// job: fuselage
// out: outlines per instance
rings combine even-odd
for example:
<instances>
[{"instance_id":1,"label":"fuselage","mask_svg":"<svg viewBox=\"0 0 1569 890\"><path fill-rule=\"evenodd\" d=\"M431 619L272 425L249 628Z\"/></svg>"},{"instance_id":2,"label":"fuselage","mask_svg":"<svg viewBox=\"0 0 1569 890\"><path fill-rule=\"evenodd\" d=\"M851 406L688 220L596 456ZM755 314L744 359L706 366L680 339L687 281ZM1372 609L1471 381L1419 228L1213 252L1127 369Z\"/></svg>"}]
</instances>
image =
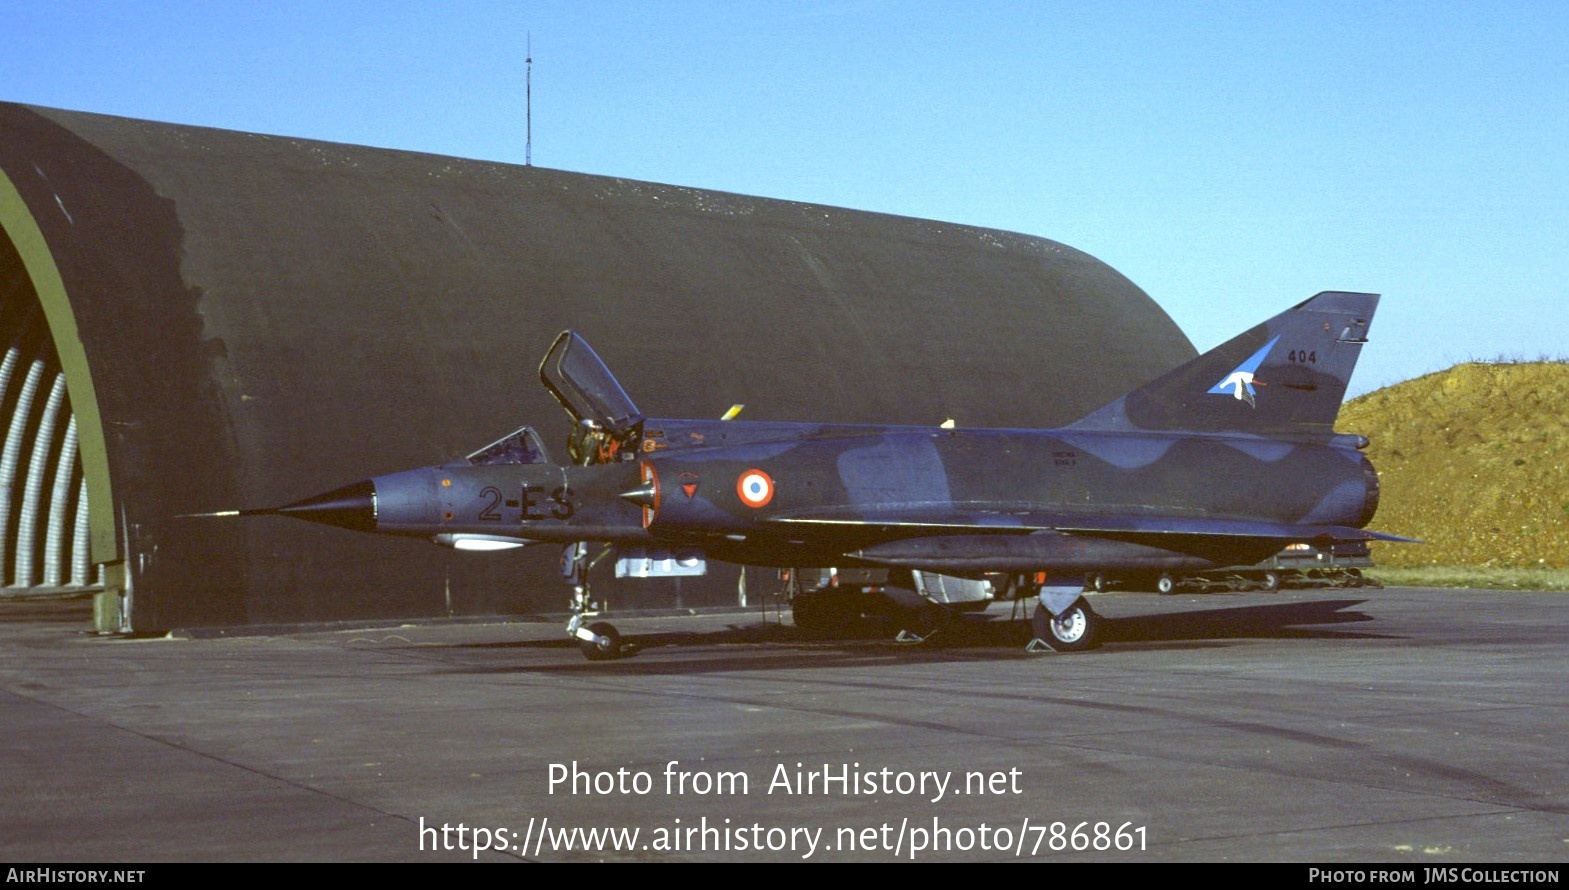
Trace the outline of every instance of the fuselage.
<instances>
[{"instance_id":1,"label":"fuselage","mask_svg":"<svg viewBox=\"0 0 1569 890\"><path fill-rule=\"evenodd\" d=\"M744 533L786 522L832 521L901 524L1027 526L1044 517L1094 515L1196 517L1317 525L1365 526L1376 504L1376 478L1364 457L1352 448L1240 437L1007 430L887 429L876 432L690 449L643 458L656 476L659 499L647 526L658 534L697 529ZM759 488L750 495L741 488L749 482Z\"/></svg>"},{"instance_id":2,"label":"fuselage","mask_svg":"<svg viewBox=\"0 0 1569 890\"><path fill-rule=\"evenodd\" d=\"M1365 457L1348 445L1287 442L1242 436L1039 430L983 430L650 420L637 451L596 466L558 466L546 463L484 465L452 464L374 478L374 531L434 538L445 543L597 541L701 549L716 558L759 565L790 565L813 557L920 565L926 551L912 544L890 550L888 542L952 535L1007 536L1153 520L1240 521L1286 525L1363 527L1377 505L1377 479ZM1009 570L1055 559L1056 549L1036 547L989 558L999 545L969 549ZM1117 558L1099 551L1083 559Z\"/></svg>"}]
</instances>

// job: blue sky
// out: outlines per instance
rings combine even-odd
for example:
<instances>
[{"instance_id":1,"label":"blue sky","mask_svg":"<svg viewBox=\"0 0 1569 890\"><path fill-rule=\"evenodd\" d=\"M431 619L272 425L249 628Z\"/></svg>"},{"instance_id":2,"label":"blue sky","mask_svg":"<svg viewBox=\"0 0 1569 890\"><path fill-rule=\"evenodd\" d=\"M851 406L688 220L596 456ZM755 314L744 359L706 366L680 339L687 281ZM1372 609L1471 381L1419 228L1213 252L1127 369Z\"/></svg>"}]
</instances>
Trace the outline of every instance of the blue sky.
<instances>
[{"instance_id":1,"label":"blue sky","mask_svg":"<svg viewBox=\"0 0 1569 890\"><path fill-rule=\"evenodd\" d=\"M788 2L528 2L0 0L6 50L0 57L0 100L522 164L525 150L525 60L531 40L533 59L533 160L535 165L1007 229L1058 240L1108 261L1157 300L1202 350L1325 288L1385 294L1352 390L1359 393L1470 359L1565 357L1569 343L1569 4L1541 2L1130 2L795 0Z\"/></svg>"}]
</instances>

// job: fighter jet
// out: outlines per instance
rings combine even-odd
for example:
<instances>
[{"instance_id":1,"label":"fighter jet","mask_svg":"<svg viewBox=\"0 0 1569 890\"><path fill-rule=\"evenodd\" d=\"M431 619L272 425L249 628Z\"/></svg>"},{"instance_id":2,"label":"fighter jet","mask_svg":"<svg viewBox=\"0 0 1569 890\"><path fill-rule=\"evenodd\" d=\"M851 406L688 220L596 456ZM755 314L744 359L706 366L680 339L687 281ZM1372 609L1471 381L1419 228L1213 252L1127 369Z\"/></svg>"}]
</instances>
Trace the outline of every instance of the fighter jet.
<instances>
[{"instance_id":1,"label":"fighter jet","mask_svg":"<svg viewBox=\"0 0 1569 890\"><path fill-rule=\"evenodd\" d=\"M280 507L229 512L236 515L280 515L375 533L419 537L464 550L501 549L539 543L564 544L572 595L568 632L591 659L617 657L624 648L613 625L593 621L585 560L589 543L613 546L626 560L667 566L673 574L693 573L708 559L758 566L877 567L903 578L926 577L917 592L942 602L983 597L1035 598L1034 644L1069 651L1095 646L1103 623L1085 598L1084 577L1093 573L1181 571L1257 563L1292 543L1410 540L1366 530L1379 502L1379 477L1363 453L1366 437L1335 433L1334 423L1379 299L1375 294L1323 292L1063 428L1046 430L857 425L645 417L584 338L569 329L557 338L540 364L540 381L574 419L567 465L552 464L537 433L527 425L460 461L380 476ZM932 585L931 578L992 583ZM942 589L973 592L934 597Z\"/></svg>"}]
</instances>

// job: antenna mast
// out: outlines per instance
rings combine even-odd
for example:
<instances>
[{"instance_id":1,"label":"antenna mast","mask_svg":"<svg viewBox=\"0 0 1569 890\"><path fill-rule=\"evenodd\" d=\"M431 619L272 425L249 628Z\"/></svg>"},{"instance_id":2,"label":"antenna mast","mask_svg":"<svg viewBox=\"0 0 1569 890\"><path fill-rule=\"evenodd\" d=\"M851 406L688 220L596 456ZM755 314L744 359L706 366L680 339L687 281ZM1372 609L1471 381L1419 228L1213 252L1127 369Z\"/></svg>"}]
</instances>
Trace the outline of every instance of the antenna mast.
<instances>
[{"instance_id":1,"label":"antenna mast","mask_svg":"<svg viewBox=\"0 0 1569 890\"><path fill-rule=\"evenodd\" d=\"M526 131L525 165L532 166L531 155L532 137L531 114L531 80L532 68L531 31L528 36L526 63Z\"/></svg>"}]
</instances>

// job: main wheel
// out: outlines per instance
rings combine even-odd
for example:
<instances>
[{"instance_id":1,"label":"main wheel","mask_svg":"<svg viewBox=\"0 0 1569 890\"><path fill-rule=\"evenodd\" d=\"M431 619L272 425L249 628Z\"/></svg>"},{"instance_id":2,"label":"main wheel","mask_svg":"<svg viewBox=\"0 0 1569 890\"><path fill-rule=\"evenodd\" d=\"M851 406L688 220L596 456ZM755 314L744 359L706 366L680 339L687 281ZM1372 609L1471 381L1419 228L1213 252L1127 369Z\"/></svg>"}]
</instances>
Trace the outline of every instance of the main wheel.
<instances>
[{"instance_id":1,"label":"main wheel","mask_svg":"<svg viewBox=\"0 0 1569 890\"><path fill-rule=\"evenodd\" d=\"M895 616L896 622L901 628L897 636L898 643L924 643L937 633L960 619L958 614L949 607L928 602L918 608L900 608L900 613Z\"/></svg>"},{"instance_id":2,"label":"main wheel","mask_svg":"<svg viewBox=\"0 0 1569 890\"><path fill-rule=\"evenodd\" d=\"M791 602L793 624L802 629L815 633L828 633L840 628L852 618L852 610L846 595L838 592L804 591L795 594Z\"/></svg>"},{"instance_id":3,"label":"main wheel","mask_svg":"<svg viewBox=\"0 0 1569 890\"><path fill-rule=\"evenodd\" d=\"M1053 616L1044 606L1038 605L1032 621L1036 636L1060 652L1082 651L1099 646L1101 617L1091 609L1086 600L1081 597L1059 616Z\"/></svg>"},{"instance_id":4,"label":"main wheel","mask_svg":"<svg viewBox=\"0 0 1569 890\"><path fill-rule=\"evenodd\" d=\"M611 624L604 622L597 622L588 626L588 630L600 638L599 642L580 641L580 649L588 660L607 660L619 657L621 653L621 645L619 633Z\"/></svg>"},{"instance_id":5,"label":"main wheel","mask_svg":"<svg viewBox=\"0 0 1569 890\"><path fill-rule=\"evenodd\" d=\"M1163 595L1171 594L1174 590L1176 585L1175 579L1168 573L1161 573L1156 580L1155 585L1157 592Z\"/></svg>"},{"instance_id":6,"label":"main wheel","mask_svg":"<svg viewBox=\"0 0 1569 890\"><path fill-rule=\"evenodd\" d=\"M1263 589L1269 591L1276 591L1280 589L1281 583L1281 577L1279 573L1274 571L1269 571L1264 574L1262 581Z\"/></svg>"}]
</instances>

